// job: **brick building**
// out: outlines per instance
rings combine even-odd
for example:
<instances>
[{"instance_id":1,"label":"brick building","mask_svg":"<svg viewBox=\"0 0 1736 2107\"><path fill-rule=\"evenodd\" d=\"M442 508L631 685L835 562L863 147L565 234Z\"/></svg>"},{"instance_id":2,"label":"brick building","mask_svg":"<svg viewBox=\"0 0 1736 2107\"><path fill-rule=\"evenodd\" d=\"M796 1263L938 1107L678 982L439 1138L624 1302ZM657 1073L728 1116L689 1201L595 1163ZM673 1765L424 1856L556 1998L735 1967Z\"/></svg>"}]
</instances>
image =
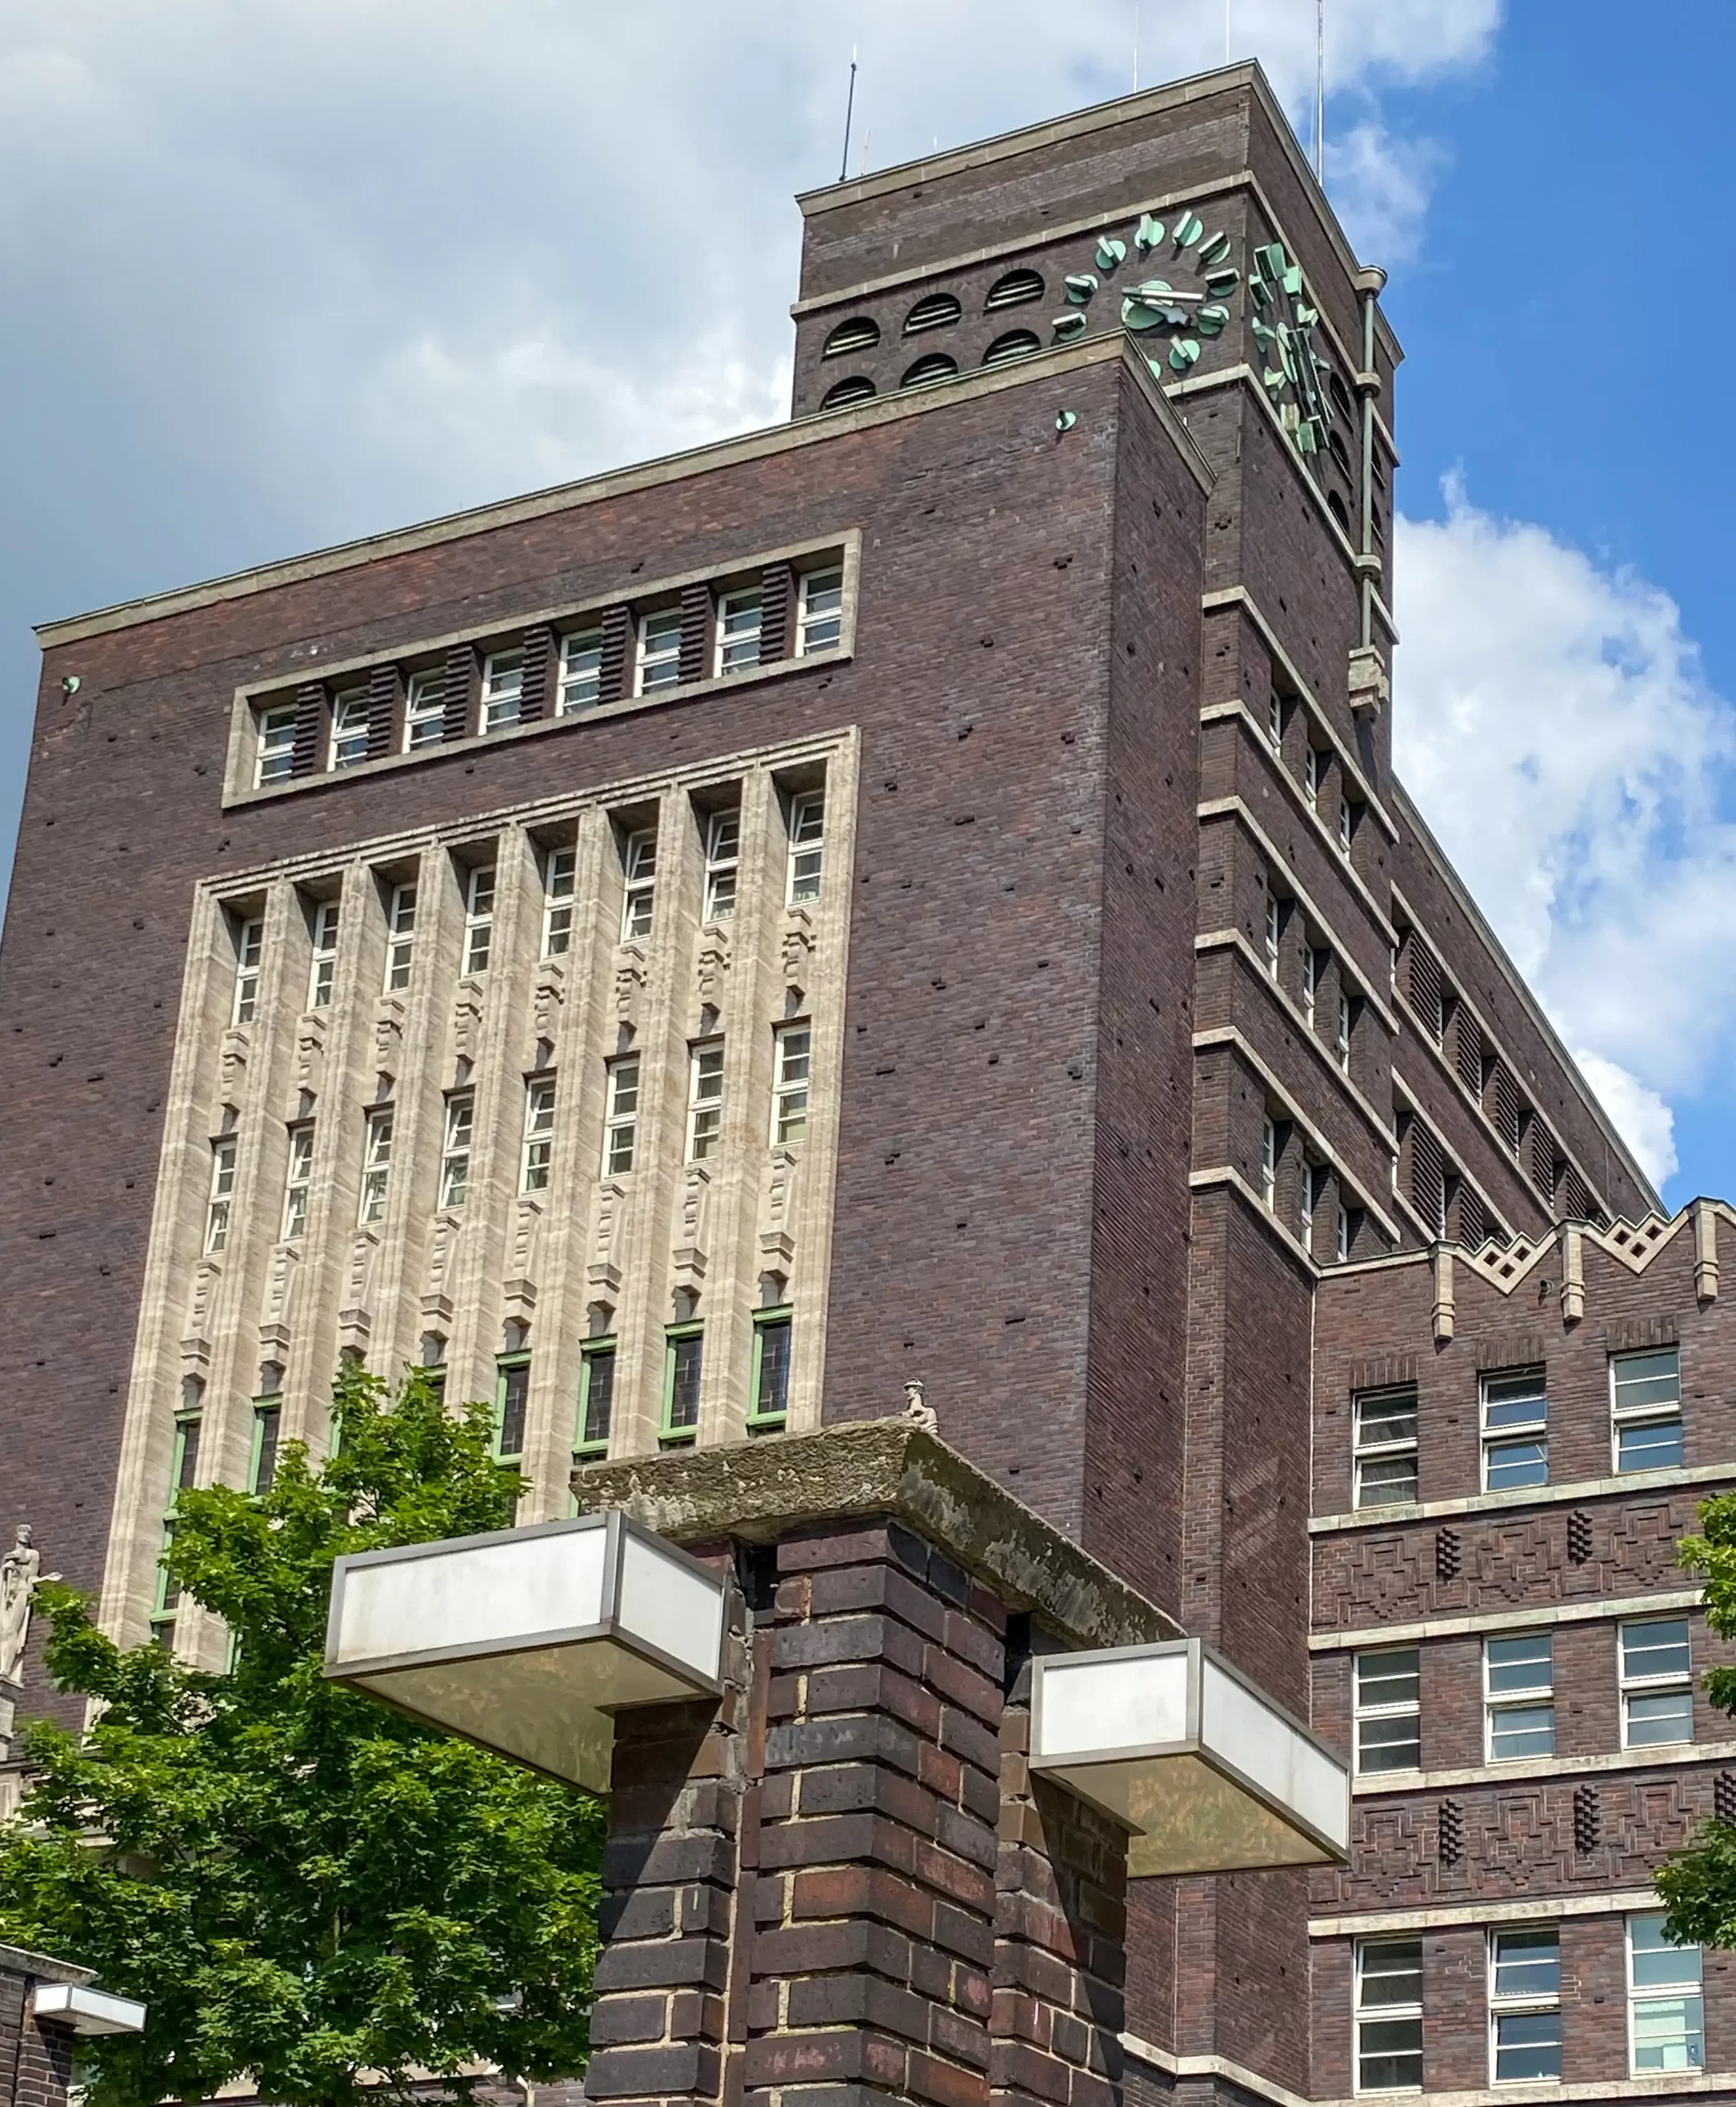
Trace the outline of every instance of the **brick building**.
<instances>
[{"instance_id":1,"label":"brick building","mask_svg":"<svg viewBox=\"0 0 1736 2107\"><path fill-rule=\"evenodd\" d=\"M51 626L0 978L11 1041L0 1254L12 1291L3 1421L7 1491L59 1570L100 1593L109 1628L211 1658L221 1635L164 1592L157 1560L179 1486L265 1481L281 1440L319 1440L337 1359L443 1365L454 1394L495 1396L500 1449L530 1480L521 1523L567 1514L570 1474L881 1416L920 1381L949 1444L1169 1617L1360 1758L1357 1854L1345 1872L1134 1881L1128 1889L1127 2090L1278 2100L1567 2081L1585 2098L1698 2091L1736 2063L1736 2016L1650 1943L1645 1872L1723 1793L1716 1724L1680 1691L1707 1651L1669 1552L1730 1446L1719 1407L1718 1209L1660 1223L1656 1198L1392 774L1389 671L1395 338L1257 68L1241 65L807 197L791 421L688 453Z\"/></svg>"}]
</instances>

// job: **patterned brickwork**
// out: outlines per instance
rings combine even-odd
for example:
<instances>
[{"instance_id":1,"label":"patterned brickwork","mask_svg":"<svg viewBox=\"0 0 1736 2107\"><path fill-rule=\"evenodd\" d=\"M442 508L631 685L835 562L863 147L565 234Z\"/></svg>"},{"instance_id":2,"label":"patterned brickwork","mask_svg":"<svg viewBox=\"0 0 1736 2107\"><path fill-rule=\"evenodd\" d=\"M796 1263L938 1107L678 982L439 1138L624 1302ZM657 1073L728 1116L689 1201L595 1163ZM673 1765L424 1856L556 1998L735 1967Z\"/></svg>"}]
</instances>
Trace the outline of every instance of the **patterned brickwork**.
<instances>
[{"instance_id":1,"label":"patterned brickwork","mask_svg":"<svg viewBox=\"0 0 1736 2107\"><path fill-rule=\"evenodd\" d=\"M0 1949L0 2107L64 2107L72 2078L73 2035L62 2026L39 2024L30 2012L30 1999L40 1978L30 1972L26 1957L9 1948Z\"/></svg>"}]
</instances>

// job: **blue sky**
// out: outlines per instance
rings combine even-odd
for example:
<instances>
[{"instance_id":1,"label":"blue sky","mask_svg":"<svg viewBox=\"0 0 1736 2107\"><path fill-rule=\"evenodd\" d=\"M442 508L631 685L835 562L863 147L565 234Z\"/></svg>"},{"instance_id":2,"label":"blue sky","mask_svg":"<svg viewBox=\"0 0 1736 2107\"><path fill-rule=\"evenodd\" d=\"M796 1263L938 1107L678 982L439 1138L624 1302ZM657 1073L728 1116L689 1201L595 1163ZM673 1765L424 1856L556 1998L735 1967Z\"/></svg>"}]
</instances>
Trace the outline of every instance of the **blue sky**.
<instances>
[{"instance_id":1,"label":"blue sky","mask_svg":"<svg viewBox=\"0 0 1736 2107\"><path fill-rule=\"evenodd\" d=\"M11 0L0 24L0 844L11 842L34 705L32 622L687 444L784 414L799 222L789 195L834 175L849 48L861 49L856 150L875 167L1095 100L1130 86L1136 12L1145 83L1222 59L1225 0L851 0L803 14L776 0L646 0L631 11L572 0ZM1670 1200L1736 1188L1736 987L1723 937L1736 875L1736 635L1720 504L1733 463L1721 372L1736 282L1724 266L1728 150L1720 89L1736 58L1736 12L1664 2L1643 16L1594 0L1329 0L1328 184L1362 256L1390 268L1387 306L1410 356L1399 380L1398 752L1408 783ZM1314 0L1229 0L1232 49L1256 53L1303 123L1313 79Z\"/></svg>"}]
</instances>

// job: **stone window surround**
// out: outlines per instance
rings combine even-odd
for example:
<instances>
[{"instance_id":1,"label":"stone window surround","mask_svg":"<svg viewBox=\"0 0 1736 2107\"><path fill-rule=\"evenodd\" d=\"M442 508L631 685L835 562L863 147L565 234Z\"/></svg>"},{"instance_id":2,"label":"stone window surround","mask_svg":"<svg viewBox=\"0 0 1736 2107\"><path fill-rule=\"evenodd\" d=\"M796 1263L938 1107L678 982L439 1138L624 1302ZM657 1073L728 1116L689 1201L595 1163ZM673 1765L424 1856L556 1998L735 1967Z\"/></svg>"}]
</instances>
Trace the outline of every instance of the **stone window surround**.
<instances>
[{"instance_id":1,"label":"stone window surround","mask_svg":"<svg viewBox=\"0 0 1736 2107\"><path fill-rule=\"evenodd\" d=\"M375 652L322 663L312 655L291 674L239 686L233 698L221 802L226 810L520 739L542 735L676 701L692 700L754 681L786 677L817 665L833 666L853 658L861 555L861 529L854 527L836 533L745 556L737 563L631 582L631 590L533 610L489 624L417 639L395 653ZM699 583L719 585L786 560L794 570L819 568L826 556L841 563L844 574L841 630L836 646L798 657L794 649L796 616L793 595L789 656L747 669L672 684L561 716L553 715L389 753L335 770L326 768L261 785L254 783L257 714L267 704L292 700L296 686L316 680L326 685L444 651L454 644L474 644L479 653L513 648L524 631L547 622L571 628L616 605L642 606Z\"/></svg>"},{"instance_id":2,"label":"stone window surround","mask_svg":"<svg viewBox=\"0 0 1736 2107\"><path fill-rule=\"evenodd\" d=\"M393 1240L415 1213L409 1184L416 1127L400 1075L403 1162L395 1165L398 1215L376 1241L389 1286L365 1298L375 1303L370 1337L366 1309L356 1310L351 1279L364 1233L355 1223L357 1195L336 1186L361 1163L333 1128L334 1147L323 1156L304 1247L291 1265L287 1310L272 1309L256 1250L275 1235L276 1219L255 1234L240 1217L226 1258L231 1283L202 1255L215 1107L239 1093L254 1145L243 1150L239 1203L276 1209L282 1171L266 1160L284 1133L282 1105L292 1101L310 1030L332 1037L334 1054L355 1076L328 1077L319 1099L326 1119L357 1124L370 1107L356 1084L390 1066L372 1045L389 1011L403 1012L405 1044L431 1033L423 1050L403 1057L421 1094L449 1082L451 1007L482 1008L469 1028L497 1035L504 1023L513 1044L478 1043L488 1070L498 1067L510 1086L514 1186L520 1152L522 1057L543 1033L542 981L566 980L564 1050L557 1057L579 1084L568 1106L571 1165L593 1235L615 1241L544 1257L542 1307L535 1319L538 1370L532 1405L536 1489L521 1519L565 1511L586 1305L601 1294L635 1323L664 1317L659 1281L691 1263L686 1216L710 1202L710 1273L704 1300L718 1340L714 1380L708 1376L699 1438L725 1439L730 1396L746 1382L764 1268L787 1276L787 1301L798 1307L789 1422L805 1426L817 1412L835 1142L858 738L851 728L468 816L449 827L422 828L205 880L197 888L101 1612L109 1628L129 1633L141 1621L159 1549L170 1400L189 1369L204 1379L207 1414L212 1419L200 1481L244 1483L253 1435L253 1392L261 1358L290 1361L281 1432L285 1440L311 1435L323 1424L321 1401L341 1344L361 1346L375 1366L418 1357L417 1341L428 1326L451 1337L447 1360L467 1395L499 1348L500 1319L530 1308L536 1281L522 1280L510 1219L486 1235L506 1243L485 1263L489 1278L471 1286L472 1308L431 1313L418 1291L440 1288L417 1259L393 1259ZM600 1099L622 985L630 985L641 1021L640 1046L659 1049L677 1016L721 999L725 1032L761 1067L769 1105L772 1035L757 1012L781 1021L792 972L800 975L803 1015L813 1021L816 1095L803 1147L794 1151L764 1147L765 1128L756 1115L757 1164L738 1207L732 1176L708 1195L686 1193L689 1168L669 1160L652 1174L658 1190L673 1180L667 1201L621 1193L621 1182L599 1179L593 1149L580 1142ZM743 908L734 923L697 923L697 853L671 860L672 919L659 920L649 944L621 945L612 919L576 942L575 959L531 960L541 950L542 863L532 854L554 829L613 826L615 816L655 805L673 851L682 816L724 784L752 788L759 806L756 867L744 870ZM503 855L500 972L519 976L509 998L514 1017L488 1025L488 990L458 981L454 945L457 895L419 915L416 980L405 998L380 993L384 915L347 920L335 1002L319 1013L305 1010L304 891L338 869L377 885L431 852L458 858L485 842L511 843ZM821 901L789 907L778 801L824 774L827 862ZM258 1026L239 1030L228 1023L235 967L227 923L240 904L268 903ZM630 1368L616 1403L617 1453L650 1446ZM615 970L581 971L584 942L601 945ZM734 947L727 999L719 997L718 945ZM188 1205L197 1163L197 1253L188 1241ZM188 1645L199 1653L210 1636L190 1617ZM509 1217L549 1198L510 1196ZM598 1104L582 1111L578 1100L593 1081ZM195 1276L213 1277L202 1309Z\"/></svg>"}]
</instances>

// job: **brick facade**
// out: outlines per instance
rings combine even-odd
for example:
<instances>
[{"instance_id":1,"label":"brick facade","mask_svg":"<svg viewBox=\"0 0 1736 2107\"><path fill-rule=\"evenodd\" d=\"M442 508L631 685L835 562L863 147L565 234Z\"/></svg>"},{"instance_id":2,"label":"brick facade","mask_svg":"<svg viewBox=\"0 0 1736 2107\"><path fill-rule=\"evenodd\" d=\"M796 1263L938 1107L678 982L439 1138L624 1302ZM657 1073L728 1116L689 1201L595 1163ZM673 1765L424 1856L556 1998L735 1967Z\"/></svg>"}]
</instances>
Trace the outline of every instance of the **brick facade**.
<instances>
[{"instance_id":1,"label":"brick facade","mask_svg":"<svg viewBox=\"0 0 1736 2107\"><path fill-rule=\"evenodd\" d=\"M89 1983L90 1973L23 1950L0 1945L0 2107L65 2107L74 2078L75 2036L70 2028L56 2021L38 2020L31 2008L35 1990L41 1984Z\"/></svg>"}]
</instances>

